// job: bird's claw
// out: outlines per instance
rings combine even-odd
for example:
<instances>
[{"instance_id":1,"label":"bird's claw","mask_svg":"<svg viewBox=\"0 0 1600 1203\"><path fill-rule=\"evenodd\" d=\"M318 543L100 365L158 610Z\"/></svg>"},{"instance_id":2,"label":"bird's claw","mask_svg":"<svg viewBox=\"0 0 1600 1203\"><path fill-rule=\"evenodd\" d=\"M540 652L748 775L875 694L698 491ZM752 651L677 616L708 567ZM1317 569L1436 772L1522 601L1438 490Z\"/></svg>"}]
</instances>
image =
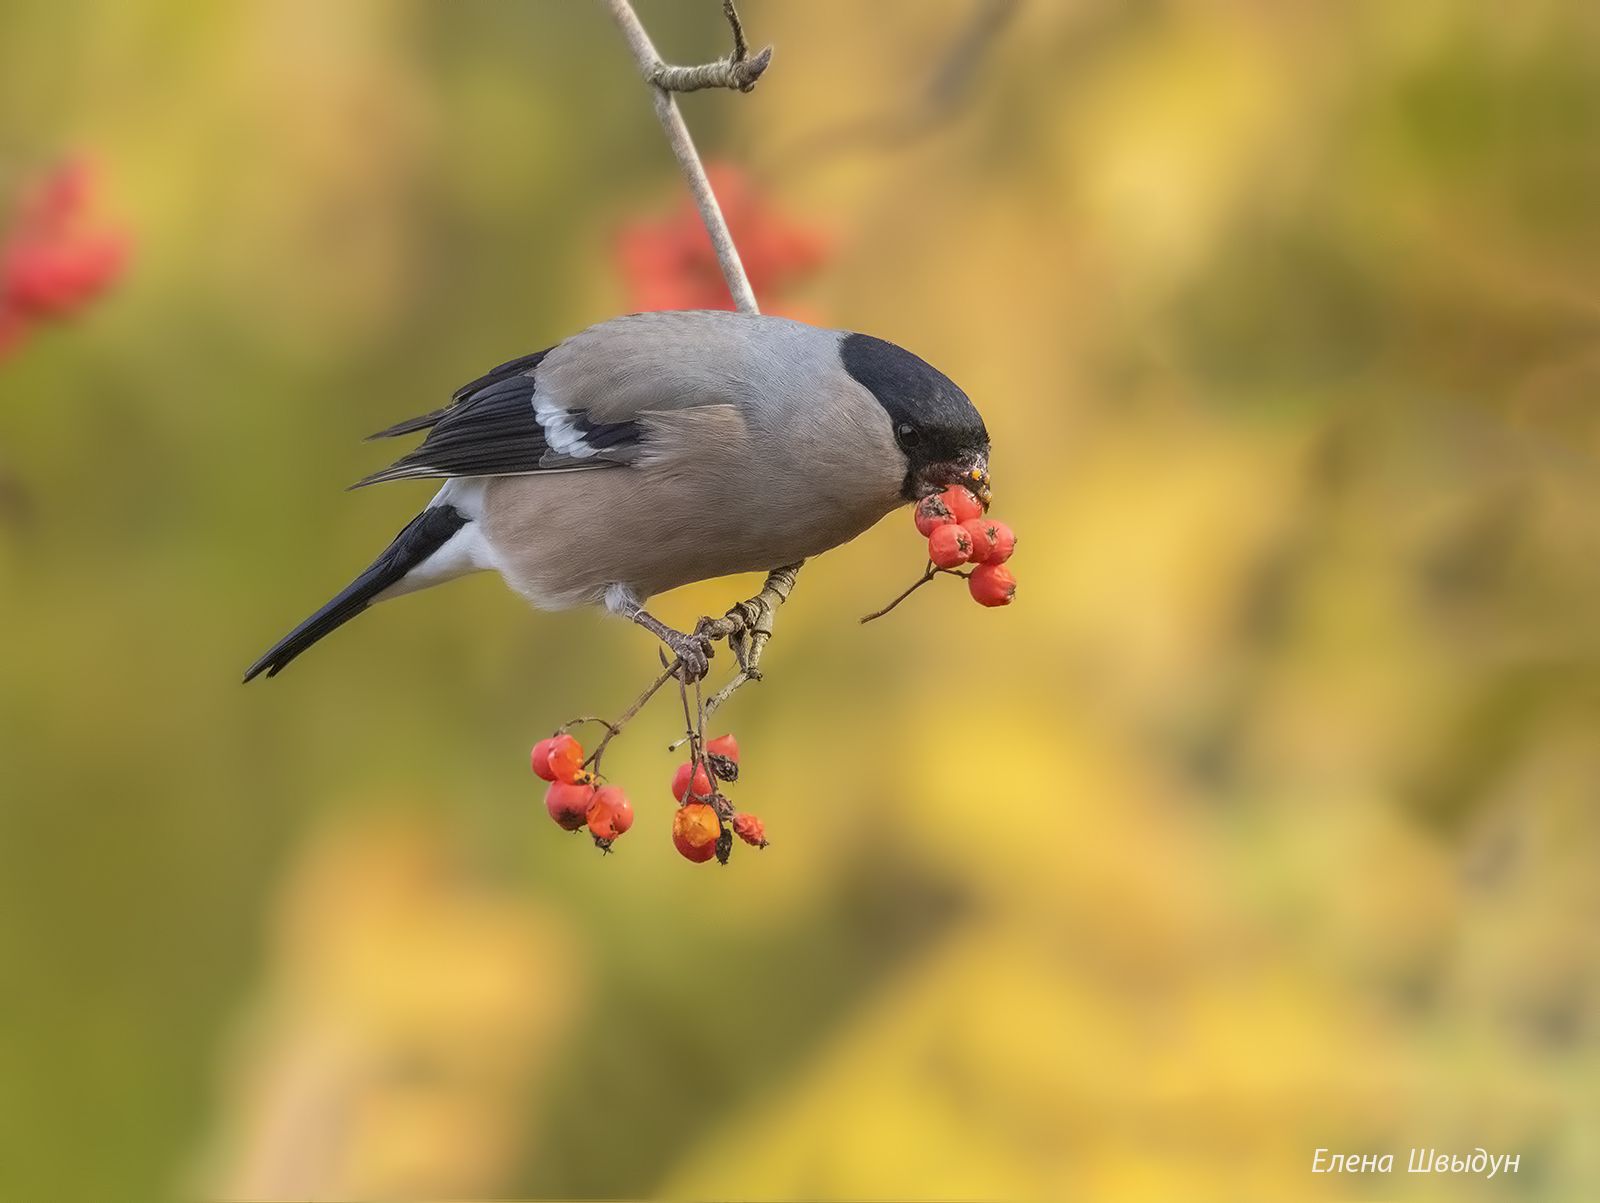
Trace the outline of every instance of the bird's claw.
<instances>
[{"instance_id":1,"label":"bird's claw","mask_svg":"<svg viewBox=\"0 0 1600 1203\"><path fill-rule=\"evenodd\" d=\"M676 657L681 670L680 674L685 684L692 684L705 678L709 672L709 662L714 654L712 640L698 625L693 633L671 632L663 639Z\"/></svg>"}]
</instances>

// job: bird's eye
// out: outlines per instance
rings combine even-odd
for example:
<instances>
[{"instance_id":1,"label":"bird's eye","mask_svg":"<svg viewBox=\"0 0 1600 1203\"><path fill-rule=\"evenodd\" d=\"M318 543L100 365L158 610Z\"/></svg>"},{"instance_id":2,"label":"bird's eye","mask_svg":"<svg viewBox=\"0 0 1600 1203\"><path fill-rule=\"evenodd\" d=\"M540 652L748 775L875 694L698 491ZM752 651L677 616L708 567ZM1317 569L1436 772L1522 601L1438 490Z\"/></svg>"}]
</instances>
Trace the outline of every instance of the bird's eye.
<instances>
[{"instance_id":1,"label":"bird's eye","mask_svg":"<svg viewBox=\"0 0 1600 1203\"><path fill-rule=\"evenodd\" d=\"M897 435L902 446L914 446L920 441L920 431L914 426L908 423L901 423L897 428Z\"/></svg>"}]
</instances>

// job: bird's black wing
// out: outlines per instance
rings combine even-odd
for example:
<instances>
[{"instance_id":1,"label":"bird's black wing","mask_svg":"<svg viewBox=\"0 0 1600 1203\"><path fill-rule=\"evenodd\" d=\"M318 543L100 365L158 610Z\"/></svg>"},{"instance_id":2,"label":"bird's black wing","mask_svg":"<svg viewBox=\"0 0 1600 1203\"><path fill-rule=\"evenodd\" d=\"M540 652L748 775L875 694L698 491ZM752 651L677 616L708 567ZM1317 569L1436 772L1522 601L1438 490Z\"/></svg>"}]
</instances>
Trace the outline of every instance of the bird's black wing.
<instances>
[{"instance_id":1,"label":"bird's black wing","mask_svg":"<svg viewBox=\"0 0 1600 1203\"><path fill-rule=\"evenodd\" d=\"M547 350L506 362L456 391L451 406L400 423L370 437L381 438L428 430L428 435L418 447L388 467L361 480L353 488L398 479L531 474L536 472L601 468L630 462L641 434L635 421L604 423L590 422L582 412L559 411L541 416L535 408L536 371Z\"/></svg>"}]
</instances>

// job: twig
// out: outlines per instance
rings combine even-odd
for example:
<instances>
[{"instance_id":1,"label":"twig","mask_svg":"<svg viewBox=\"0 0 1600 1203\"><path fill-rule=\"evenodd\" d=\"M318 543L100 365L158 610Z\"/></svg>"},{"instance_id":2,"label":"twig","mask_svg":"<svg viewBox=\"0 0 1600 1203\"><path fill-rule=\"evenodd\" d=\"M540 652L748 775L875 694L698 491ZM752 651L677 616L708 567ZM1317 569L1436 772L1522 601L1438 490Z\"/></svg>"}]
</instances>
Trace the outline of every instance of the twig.
<instances>
[{"instance_id":1,"label":"twig","mask_svg":"<svg viewBox=\"0 0 1600 1203\"><path fill-rule=\"evenodd\" d=\"M750 92L771 62L773 49L769 44L752 59L749 55L742 24L733 0L723 0L724 15L729 23L734 43L732 54L728 58L693 67L673 66L658 62L648 76L651 83L669 91L687 92L720 87Z\"/></svg>"},{"instance_id":2,"label":"twig","mask_svg":"<svg viewBox=\"0 0 1600 1203\"><path fill-rule=\"evenodd\" d=\"M697 152L672 92L719 86L749 91L771 60L770 46L751 60L737 57L744 44L743 31L731 0L724 0L724 11L734 29L735 57L694 68L671 67L662 62L629 0L602 0L622 32L645 80L651 85L656 112L698 208L731 295L740 313L759 314L758 304Z\"/></svg>"},{"instance_id":3,"label":"twig","mask_svg":"<svg viewBox=\"0 0 1600 1203\"><path fill-rule=\"evenodd\" d=\"M921 577L885 606L878 610L861 617L858 622L864 624L887 615L915 592L941 574L946 574L964 578L969 574L954 569L938 568L930 561Z\"/></svg>"},{"instance_id":4,"label":"twig","mask_svg":"<svg viewBox=\"0 0 1600 1203\"><path fill-rule=\"evenodd\" d=\"M732 238L673 93L719 86L749 92L771 62L771 46L750 57L744 31L734 0L723 0L722 8L732 33L733 47L730 57L697 67L670 66L661 60L629 0L602 0L624 36L643 77L651 87L656 112L698 208L731 295L739 312L757 316L759 307ZM712 640L726 640L740 667L733 679L708 701L701 697L700 723L744 684L760 679L759 662L772 633L776 610L790 597L801 564L773 568L757 595L732 607L723 618L703 622L697 630ZM680 667L676 662L666 666L663 672L616 723L608 725L607 733L587 763L594 766L606 745Z\"/></svg>"},{"instance_id":5,"label":"twig","mask_svg":"<svg viewBox=\"0 0 1600 1203\"><path fill-rule=\"evenodd\" d=\"M599 721L607 727L607 732L584 763L584 767L598 770L600 759L607 746L631 719L637 715L660 688L676 674L679 662L674 661L645 689L628 709L614 722Z\"/></svg>"}]
</instances>

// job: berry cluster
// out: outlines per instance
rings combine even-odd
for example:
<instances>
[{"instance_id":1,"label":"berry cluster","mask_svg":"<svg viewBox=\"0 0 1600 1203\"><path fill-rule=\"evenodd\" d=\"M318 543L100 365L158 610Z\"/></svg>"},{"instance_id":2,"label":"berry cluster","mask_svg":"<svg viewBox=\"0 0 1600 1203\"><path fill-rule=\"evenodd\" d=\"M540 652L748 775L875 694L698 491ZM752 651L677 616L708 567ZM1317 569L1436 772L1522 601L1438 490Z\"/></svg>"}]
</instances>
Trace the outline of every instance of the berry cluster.
<instances>
[{"instance_id":1,"label":"berry cluster","mask_svg":"<svg viewBox=\"0 0 1600 1203\"><path fill-rule=\"evenodd\" d=\"M767 846L762 822L753 815L734 811L731 802L720 793L717 783L737 780L740 751L732 734L706 742L704 755L680 766L673 777L672 792L679 805L673 824L673 843L684 857L699 864L714 857L726 864L734 835L757 847ZM597 846L604 851L633 825L633 807L619 786L602 784L588 766L582 744L564 729L533 745L530 762L535 775L550 783L544 800L551 819L568 832L587 828Z\"/></svg>"},{"instance_id":2,"label":"berry cluster","mask_svg":"<svg viewBox=\"0 0 1600 1203\"><path fill-rule=\"evenodd\" d=\"M616 261L627 285L630 307L635 310L730 309L732 303L709 237L692 201L685 197L673 213L658 220L640 219L621 227L616 238ZM778 211L746 175L728 164L712 163L706 170L754 291L766 303L777 298L776 312L804 316L782 306L782 296L791 286L814 274L828 256L828 242L822 234Z\"/></svg>"},{"instance_id":3,"label":"berry cluster","mask_svg":"<svg viewBox=\"0 0 1600 1203\"><path fill-rule=\"evenodd\" d=\"M914 510L917 529L928 538L928 555L933 568L949 572L965 564L975 565L966 576L971 597L982 605L990 607L1009 605L1016 592L1016 579L1005 565L1015 549L1016 537L1010 527L985 516L983 505L973 493L959 485L923 499Z\"/></svg>"},{"instance_id":4,"label":"berry cluster","mask_svg":"<svg viewBox=\"0 0 1600 1203\"><path fill-rule=\"evenodd\" d=\"M767 845L762 821L753 814L735 811L732 804L720 791L718 782L736 782L739 770L739 753L736 739L730 734L706 742L704 757L681 764L674 774L672 792L679 805L673 824L673 842L679 853L692 862L702 863L714 857L726 865L735 835L747 843L760 848Z\"/></svg>"},{"instance_id":5,"label":"berry cluster","mask_svg":"<svg viewBox=\"0 0 1600 1203\"><path fill-rule=\"evenodd\" d=\"M553 820L565 830L575 831L587 826L597 845L604 849L632 826L633 807L621 787L597 784L594 774L587 770L583 746L572 735L562 731L535 744L531 756L532 769L537 776L550 783L545 800L547 810Z\"/></svg>"},{"instance_id":6,"label":"berry cluster","mask_svg":"<svg viewBox=\"0 0 1600 1203\"><path fill-rule=\"evenodd\" d=\"M63 164L29 188L20 197L13 226L0 245L0 355L17 346L38 322L66 320L100 296L123 273L130 245L122 233L87 227L86 216L94 190L94 174L86 162L76 159Z\"/></svg>"}]
</instances>

